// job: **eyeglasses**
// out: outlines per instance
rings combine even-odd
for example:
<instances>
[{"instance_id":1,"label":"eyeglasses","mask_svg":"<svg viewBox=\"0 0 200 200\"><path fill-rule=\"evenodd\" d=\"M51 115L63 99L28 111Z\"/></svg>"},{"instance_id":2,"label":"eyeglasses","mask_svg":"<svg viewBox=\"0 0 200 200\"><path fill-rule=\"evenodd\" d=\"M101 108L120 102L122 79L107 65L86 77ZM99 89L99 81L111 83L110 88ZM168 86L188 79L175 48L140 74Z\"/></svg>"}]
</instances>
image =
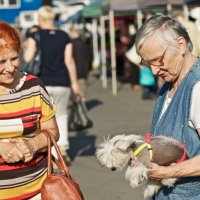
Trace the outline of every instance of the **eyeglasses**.
<instances>
[{"instance_id":1,"label":"eyeglasses","mask_svg":"<svg viewBox=\"0 0 200 200\"><path fill-rule=\"evenodd\" d=\"M8 60L10 61L8 62L10 62L12 66L17 66L19 62L19 56L18 55L11 58L5 59L0 60L0 68L1 68L5 67Z\"/></svg>"},{"instance_id":2,"label":"eyeglasses","mask_svg":"<svg viewBox=\"0 0 200 200\"><path fill-rule=\"evenodd\" d=\"M163 60L168 48L169 47L167 47L162 55L157 59L158 58L154 59L150 60L151 61L141 59L141 62L139 64L141 67L146 66L146 67L150 67L151 65L156 66L164 66L164 64Z\"/></svg>"}]
</instances>

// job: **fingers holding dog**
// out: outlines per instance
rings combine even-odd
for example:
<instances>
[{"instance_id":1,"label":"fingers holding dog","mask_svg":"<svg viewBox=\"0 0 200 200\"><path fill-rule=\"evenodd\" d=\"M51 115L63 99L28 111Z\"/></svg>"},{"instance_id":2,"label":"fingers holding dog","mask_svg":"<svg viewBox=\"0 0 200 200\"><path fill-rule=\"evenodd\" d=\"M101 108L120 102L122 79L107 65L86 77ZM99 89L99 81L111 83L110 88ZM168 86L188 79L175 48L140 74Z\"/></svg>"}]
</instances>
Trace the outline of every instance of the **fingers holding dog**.
<instances>
[{"instance_id":1,"label":"fingers holding dog","mask_svg":"<svg viewBox=\"0 0 200 200\"><path fill-rule=\"evenodd\" d=\"M149 179L159 180L161 179L165 179L170 177L170 170L169 172L170 167L162 166L157 165L159 164L153 163L151 165L151 169L148 174Z\"/></svg>"}]
</instances>

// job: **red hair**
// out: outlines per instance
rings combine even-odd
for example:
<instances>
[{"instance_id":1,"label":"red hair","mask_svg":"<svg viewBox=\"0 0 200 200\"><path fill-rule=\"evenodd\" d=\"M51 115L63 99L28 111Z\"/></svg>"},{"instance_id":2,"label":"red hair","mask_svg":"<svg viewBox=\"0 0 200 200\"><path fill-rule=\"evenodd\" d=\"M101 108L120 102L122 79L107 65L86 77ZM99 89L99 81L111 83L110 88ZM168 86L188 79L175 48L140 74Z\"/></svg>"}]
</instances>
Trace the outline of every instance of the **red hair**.
<instances>
[{"instance_id":1,"label":"red hair","mask_svg":"<svg viewBox=\"0 0 200 200\"><path fill-rule=\"evenodd\" d=\"M20 53L21 49L21 42L18 34L16 30L8 24L2 21L0 21L0 51L5 48L9 48L14 50L19 53Z\"/></svg>"}]
</instances>

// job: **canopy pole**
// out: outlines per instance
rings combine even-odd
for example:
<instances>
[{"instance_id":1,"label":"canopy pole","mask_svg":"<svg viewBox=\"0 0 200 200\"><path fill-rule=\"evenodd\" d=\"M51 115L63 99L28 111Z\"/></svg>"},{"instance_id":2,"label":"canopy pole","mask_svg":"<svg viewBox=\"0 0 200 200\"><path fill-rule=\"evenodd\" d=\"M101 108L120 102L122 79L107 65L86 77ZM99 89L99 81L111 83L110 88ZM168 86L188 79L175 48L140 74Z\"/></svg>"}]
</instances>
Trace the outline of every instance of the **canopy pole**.
<instances>
[{"instance_id":1,"label":"canopy pole","mask_svg":"<svg viewBox=\"0 0 200 200\"><path fill-rule=\"evenodd\" d=\"M93 40L93 68L97 68L98 67L96 62L98 59L98 40L97 25L97 19L94 19L93 17L92 22L92 32L93 38L92 36Z\"/></svg>"},{"instance_id":2,"label":"canopy pole","mask_svg":"<svg viewBox=\"0 0 200 200\"><path fill-rule=\"evenodd\" d=\"M137 10L137 18L138 30L142 25L142 12L139 8L139 10Z\"/></svg>"},{"instance_id":3,"label":"canopy pole","mask_svg":"<svg viewBox=\"0 0 200 200\"><path fill-rule=\"evenodd\" d=\"M188 6L184 3L183 5L183 9L185 18L186 19L188 20L189 16L189 10Z\"/></svg>"},{"instance_id":4,"label":"canopy pole","mask_svg":"<svg viewBox=\"0 0 200 200\"><path fill-rule=\"evenodd\" d=\"M112 91L113 95L117 95L117 83L116 66L116 53L115 34L114 17L114 12L115 11L111 10L109 12L110 32L110 38L111 54L111 61L112 77Z\"/></svg>"},{"instance_id":5,"label":"canopy pole","mask_svg":"<svg viewBox=\"0 0 200 200\"><path fill-rule=\"evenodd\" d=\"M101 55L102 71L102 84L103 88L107 88L107 69L106 64L107 66L106 59L106 44L105 29L105 20L108 18L105 16L100 16L101 33Z\"/></svg>"},{"instance_id":6,"label":"canopy pole","mask_svg":"<svg viewBox=\"0 0 200 200\"><path fill-rule=\"evenodd\" d=\"M170 14L171 16L172 10L172 6L169 2L167 5L167 10L168 14Z\"/></svg>"}]
</instances>

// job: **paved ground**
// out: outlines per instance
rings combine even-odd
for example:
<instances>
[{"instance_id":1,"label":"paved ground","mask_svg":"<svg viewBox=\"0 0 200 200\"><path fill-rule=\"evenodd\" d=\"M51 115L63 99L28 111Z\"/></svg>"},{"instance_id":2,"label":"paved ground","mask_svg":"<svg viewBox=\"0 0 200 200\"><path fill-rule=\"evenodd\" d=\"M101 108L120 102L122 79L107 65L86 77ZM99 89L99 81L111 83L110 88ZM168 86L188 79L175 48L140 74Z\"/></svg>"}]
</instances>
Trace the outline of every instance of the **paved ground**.
<instances>
[{"instance_id":1,"label":"paved ground","mask_svg":"<svg viewBox=\"0 0 200 200\"><path fill-rule=\"evenodd\" d=\"M73 132L70 133L70 145L71 143L70 155L73 161L71 167L71 173L80 185L85 197L85 200L143 200L142 188L132 189L124 177L124 172L113 172L107 169L100 167L96 161L94 155L96 146L103 141L104 136L126 133L143 134L150 129L151 118L154 101L150 100L141 100L141 92L131 90L129 84L118 83L118 95L113 97L111 90L111 82L110 80L108 89L103 89L101 85L101 80L92 78L89 80L88 95L88 101L87 105L89 109L89 115L94 123L94 127L86 131L77 133Z\"/></svg>"}]
</instances>

